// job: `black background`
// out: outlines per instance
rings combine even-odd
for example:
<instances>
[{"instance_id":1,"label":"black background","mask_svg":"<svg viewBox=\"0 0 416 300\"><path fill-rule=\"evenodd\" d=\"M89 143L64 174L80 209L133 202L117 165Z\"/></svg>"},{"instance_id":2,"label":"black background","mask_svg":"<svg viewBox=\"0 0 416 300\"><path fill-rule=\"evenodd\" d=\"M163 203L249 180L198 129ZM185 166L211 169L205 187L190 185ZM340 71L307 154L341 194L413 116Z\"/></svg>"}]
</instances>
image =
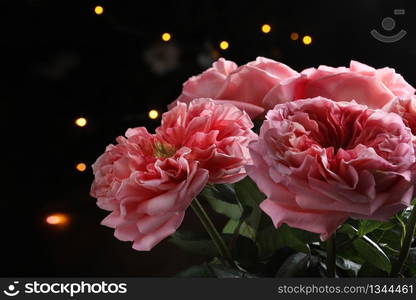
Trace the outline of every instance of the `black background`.
<instances>
[{"instance_id":1,"label":"black background","mask_svg":"<svg viewBox=\"0 0 416 300\"><path fill-rule=\"evenodd\" d=\"M177 97L185 80L207 68L197 60L200 55L211 56L220 55L241 64L253 60L258 56L266 56L280 61L299 71L305 68L325 64L333 66L347 65L354 59L376 67L391 66L411 84L416 86L416 10L413 1L203 1L103 1L1 0L0 5L0 71L2 75L0 86L3 161L0 215L1 241L0 276L171 276L190 265L202 261L205 257L189 256L165 240L148 253L133 251L130 244L116 240L111 229L98 225L107 213L96 207L94 199L88 195L93 176L90 168L82 173L75 170L77 162L85 162L89 167L116 136L123 134L128 127L145 126L152 132L160 120L150 120L146 114L151 108L166 112L166 105ZM178 50L177 67L163 74L156 74L144 57L150 50L169 51L168 46ZM397 21L393 34L403 29L409 32L400 42L385 44L373 39L369 33L373 28L390 35L381 26L381 20L389 15ZM54 211L70 214L71 222L65 229L46 226L45 217ZM314 41L308 46L289 38L291 31L311 35ZM188 212L183 227L202 230L193 213ZM88 118L88 125L82 129L74 125L74 120L81 116ZM217 47L221 40L228 40L231 47L224 52ZM162 32L171 32L172 40L164 44L160 38ZM273 26L270 34L264 35L260 29L265 22ZM394 8L406 8L405 16L393 16ZM93 13L96 5L104 6L104 14L99 16Z\"/></svg>"}]
</instances>

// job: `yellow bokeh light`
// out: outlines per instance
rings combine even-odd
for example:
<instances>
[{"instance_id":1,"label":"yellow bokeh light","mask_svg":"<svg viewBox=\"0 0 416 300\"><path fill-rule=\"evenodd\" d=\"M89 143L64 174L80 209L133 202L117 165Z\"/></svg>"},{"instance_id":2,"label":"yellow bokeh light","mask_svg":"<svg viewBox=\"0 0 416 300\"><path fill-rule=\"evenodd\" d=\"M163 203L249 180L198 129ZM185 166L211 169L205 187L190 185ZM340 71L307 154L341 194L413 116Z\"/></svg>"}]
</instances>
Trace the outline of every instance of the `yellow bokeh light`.
<instances>
[{"instance_id":1,"label":"yellow bokeh light","mask_svg":"<svg viewBox=\"0 0 416 300\"><path fill-rule=\"evenodd\" d=\"M170 40L171 38L171 34L169 33L163 33L161 37L162 37L162 40L166 42Z\"/></svg>"},{"instance_id":2,"label":"yellow bokeh light","mask_svg":"<svg viewBox=\"0 0 416 300\"><path fill-rule=\"evenodd\" d=\"M290 36L290 39L296 41L294 40L298 40L299 36L299 34L295 32L292 32Z\"/></svg>"},{"instance_id":3,"label":"yellow bokeh light","mask_svg":"<svg viewBox=\"0 0 416 300\"><path fill-rule=\"evenodd\" d=\"M264 24L261 29L263 33L267 34L268 33L271 31L271 26L268 24Z\"/></svg>"},{"instance_id":4,"label":"yellow bokeh light","mask_svg":"<svg viewBox=\"0 0 416 300\"><path fill-rule=\"evenodd\" d=\"M86 126L87 122L87 119L83 117L79 117L81 118L77 118L75 121L75 124L80 127L82 127Z\"/></svg>"},{"instance_id":5,"label":"yellow bokeh light","mask_svg":"<svg viewBox=\"0 0 416 300\"><path fill-rule=\"evenodd\" d=\"M69 218L66 214L60 213L56 213L54 214L48 215L45 220L47 224L56 226L57 225L65 225L69 223Z\"/></svg>"},{"instance_id":6,"label":"yellow bokeh light","mask_svg":"<svg viewBox=\"0 0 416 300\"><path fill-rule=\"evenodd\" d=\"M220 44L220 48L223 50L225 50L229 48L229 43L226 41L221 41Z\"/></svg>"},{"instance_id":7,"label":"yellow bokeh light","mask_svg":"<svg viewBox=\"0 0 416 300\"><path fill-rule=\"evenodd\" d=\"M84 163L79 163L76 165L76 169L80 172L84 172L87 168L86 164Z\"/></svg>"},{"instance_id":8,"label":"yellow bokeh light","mask_svg":"<svg viewBox=\"0 0 416 300\"><path fill-rule=\"evenodd\" d=\"M306 45L310 45L312 42L312 37L308 35L307 35L303 37L302 42Z\"/></svg>"},{"instance_id":9,"label":"yellow bokeh light","mask_svg":"<svg viewBox=\"0 0 416 300\"><path fill-rule=\"evenodd\" d=\"M157 110L156 110L153 109L149 111L148 115L150 119L157 119L159 115L159 114Z\"/></svg>"},{"instance_id":10,"label":"yellow bokeh light","mask_svg":"<svg viewBox=\"0 0 416 300\"><path fill-rule=\"evenodd\" d=\"M104 10L102 6L96 6L94 9L95 14L99 15L103 14Z\"/></svg>"}]
</instances>

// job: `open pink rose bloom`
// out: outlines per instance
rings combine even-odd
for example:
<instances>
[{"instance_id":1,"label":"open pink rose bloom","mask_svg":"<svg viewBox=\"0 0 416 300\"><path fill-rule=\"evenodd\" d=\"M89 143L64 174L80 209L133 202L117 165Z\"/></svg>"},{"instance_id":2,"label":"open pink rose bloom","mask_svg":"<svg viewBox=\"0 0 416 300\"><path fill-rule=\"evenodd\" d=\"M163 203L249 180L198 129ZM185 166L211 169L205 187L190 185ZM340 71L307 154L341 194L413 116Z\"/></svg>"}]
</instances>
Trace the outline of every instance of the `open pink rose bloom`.
<instances>
[{"instance_id":1,"label":"open pink rose bloom","mask_svg":"<svg viewBox=\"0 0 416 300\"><path fill-rule=\"evenodd\" d=\"M175 232L182 222L186 210L192 201L202 190L207 182L233 182L245 176L244 165L249 162L248 143L257 137L250 129L253 125L248 115L230 104L216 104L208 98L192 101L189 105L180 103L173 109L163 115L162 126L157 129L155 134L149 134L145 128L141 127L127 130L126 137L117 137L117 145L109 145L103 155L99 157L93 167L95 177L90 194L97 199L97 206L111 212L101 224L114 228L116 237L123 241L133 241L133 248L137 250L149 250L163 239Z\"/></svg>"},{"instance_id":2,"label":"open pink rose bloom","mask_svg":"<svg viewBox=\"0 0 416 300\"><path fill-rule=\"evenodd\" d=\"M254 119L263 116L265 111L264 100L273 89L281 83L300 76L297 72L285 65L267 58L259 57L257 60L239 67L233 62L221 58L209 69L197 76L192 77L184 84L182 93L176 101L168 107L172 107L177 102L183 102L187 103L194 98L208 97L218 101L231 103L244 110Z\"/></svg>"},{"instance_id":3,"label":"open pink rose bloom","mask_svg":"<svg viewBox=\"0 0 416 300\"><path fill-rule=\"evenodd\" d=\"M268 197L260 206L272 219L276 227L283 223L294 227L321 234L321 238L325 239L335 231L337 227L350 217L362 219L384 220L408 206L413 195L415 154L412 142L413 138L411 131L397 114L371 109L353 102L336 102L320 97L279 104L268 113L261 129L259 139L250 145L253 164L247 167L249 175Z\"/></svg>"}]
</instances>

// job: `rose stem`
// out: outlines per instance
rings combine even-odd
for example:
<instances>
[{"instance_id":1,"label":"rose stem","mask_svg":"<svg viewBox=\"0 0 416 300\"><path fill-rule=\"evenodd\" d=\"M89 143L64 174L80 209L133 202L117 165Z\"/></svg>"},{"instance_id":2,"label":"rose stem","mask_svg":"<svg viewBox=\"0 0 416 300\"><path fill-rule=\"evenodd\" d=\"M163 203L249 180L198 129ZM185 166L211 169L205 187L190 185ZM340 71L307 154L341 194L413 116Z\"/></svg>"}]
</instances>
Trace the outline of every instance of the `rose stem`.
<instances>
[{"instance_id":1,"label":"rose stem","mask_svg":"<svg viewBox=\"0 0 416 300\"><path fill-rule=\"evenodd\" d=\"M231 266L236 266L232 258L230 251L225 243L223 239L215 227L211 220L198 200L196 198L192 201L191 206L193 210L198 217L214 243L220 254L228 263Z\"/></svg>"},{"instance_id":2,"label":"rose stem","mask_svg":"<svg viewBox=\"0 0 416 300\"><path fill-rule=\"evenodd\" d=\"M416 205L414 205L410 216L406 227L406 232L400 252L398 261L394 264L391 272L390 277L397 277L402 270L404 264L408 257L412 242L413 237L415 233L416 225Z\"/></svg>"},{"instance_id":3,"label":"rose stem","mask_svg":"<svg viewBox=\"0 0 416 300\"><path fill-rule=\"evenodd\" d=\"M327 243L327 258L326 262L327 270L327 276L331 278L335 278L336 272L335 273L336 265L336 244L335 240L336 234L335 232L328 238Z\"/></svg>"}]
</instances>

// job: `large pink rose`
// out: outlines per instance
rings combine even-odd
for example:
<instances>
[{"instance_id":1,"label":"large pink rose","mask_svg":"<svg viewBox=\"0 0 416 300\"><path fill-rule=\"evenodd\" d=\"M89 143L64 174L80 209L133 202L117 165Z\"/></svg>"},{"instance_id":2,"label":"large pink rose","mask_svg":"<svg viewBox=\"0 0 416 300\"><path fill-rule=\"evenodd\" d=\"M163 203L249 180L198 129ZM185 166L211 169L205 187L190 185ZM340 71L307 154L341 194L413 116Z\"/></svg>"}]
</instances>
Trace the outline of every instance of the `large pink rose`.
<instances>
[{"instance_id":1,"label":"large pink rose","mask_svg":"<svg viewBox=\"0 0 416 300\"><path fill-rule=\"evenodd\" d=\"M327 239L348 217L377 220L385 220L409 205L412 196L415 176L411 171L415 163L415 155L412 143L413 135L397 114L371 109L353 102L336 102L320 97L281 104L269 111L262 127L258 140L249 145L253 161L252 165L246 167L249 175L268 197L260 206L272 219L276 227L284 223L290 226L321 234L323 240Z\"/></svg>"},{"instance_id":2,"label":"large pink rose","mask_svg":"<svg viewBox=\"0 0 416 300\"><path fill-rule=\"evenodd\" d=\"M97 199L97 205L101 208L112 212L102 222L102 224L116 229L114 236L123 241L133 241L133 249L145 251L149 250L166 237L174 233L181 223L184 216L185 209L189 206L193 198L198 195L208 181L208 170L198 168L198 161L190 161L186 158L192 150L184 147L177 149L155 136L148 133L144 127L126 130L126 138L122 137L117 138L118 145L109 145L103 155L99 157L93 167L95 178L91 190L91 195Z\"/></svg>"},{"instance_id":3,"label":"large pink rose","mask_svg":"<svg viewBox=\"0 0 416 300\"><path fill-rule=\"evenodd\" d=\"M210 99L196 99L188 104L178 102L176 106L163 115L161 125L156 131L163 140L177 148L186 147L192 150L190 158L199 162L201 167L209 171L209 181L212 183L228 183L235 182L246 176L244 166L251 161L248 148L248 143L257 138L257 135L250 129L254 126L248 114L231 104L227 103L221 105Z\"/></svg>"},{"instance_id":4,"label":"large pink rose","mask_svg":"<svg viewBox=\"0 0 416 300\"><path fill-rule=\"evenodd\" d=\"M401 75L396 73L394 69L388 68L376 69L361 63L355 61L351 61L349 68L343 67L334 68L326 66L320 66L318 69L312 68L302 71L300 76L295 77L290 80L285 81L274 87L268 94L263 101L263 106L267 109L271 109L277 104L283 103L295 100L322 96L337 101L349 101L354 100L371 108L381 108L396 96L407 97L415 92L415 89L405 81Z\"/></svg>"},{"instance_id":5,"label":"large pink rose","mask_svg":"<svg viewBox=\"0 0 416 300\"><path fill-rule=\"evenodd\" d=\"M133 241L133 248L137 250L149 250L163 239L175 232L181 223L186 209L194 198L201 192L207 182L218 183L235 182L246 176L244 165L251 161L247 144L258 137L251 130L253 125L248 115L231 104L220 104L208 99L197 99L188 104L180 103L174 108L162 116L162 125L156 129L156 134L150 134L142 127L127 130L126 137L117 137L117 145L109 145L103 155L99 157L93 167L95 177L90 194L97 199L97 205L101 208L112 212L101 224L114 228L116 238L125 241Z\"/></svg>"},{"instance_id":6,"label":"large pink rose","mask_svg":"<svg viewBox=\"0 0 416 300\"><path fill-rule=\"evenodd\" d=\"M247 112L251 118L256 118L264 115L264 110L263 100L273 87L294 77L301 76L295 71L283 64L267 58L259 57L254 61L239 67L233 62L221 58L209 69L197 76L192 77L184 83L182 93L175 102L169 105L169 108L175 107L176 102L183 102L187 103L196 98L211 98L221 102L228 102Z\"/></svg>"}]
</instances>

